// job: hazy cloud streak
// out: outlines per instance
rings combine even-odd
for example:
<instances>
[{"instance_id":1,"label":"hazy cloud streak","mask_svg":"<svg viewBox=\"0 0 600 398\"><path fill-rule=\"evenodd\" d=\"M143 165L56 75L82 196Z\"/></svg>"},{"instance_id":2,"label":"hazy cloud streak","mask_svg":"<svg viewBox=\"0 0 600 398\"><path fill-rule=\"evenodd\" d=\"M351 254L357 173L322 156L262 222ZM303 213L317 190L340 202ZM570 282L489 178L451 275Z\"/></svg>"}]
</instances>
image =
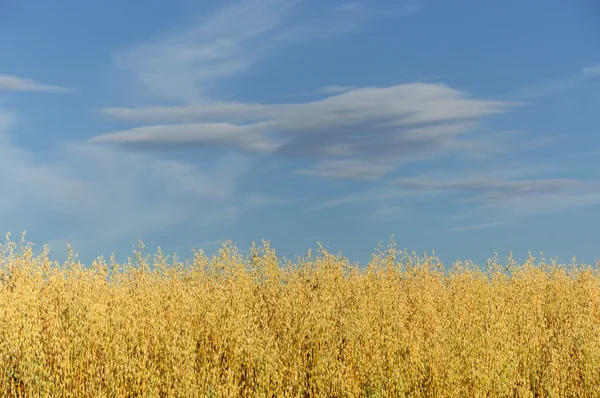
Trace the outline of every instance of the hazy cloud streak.
<instances>
[{"instance_id":1,"label":"hazy cloud streak","mask_svg":"<svg viewBox=\"0 0 600 398\"><path fill-rule=\"evenodd\" d=\"M17 91L38 92L61 93L66 93L76 91L69 88L43 84L31 79L26 79L15 76L0 74L0 91Z\"/></svg>"}]
</instances>

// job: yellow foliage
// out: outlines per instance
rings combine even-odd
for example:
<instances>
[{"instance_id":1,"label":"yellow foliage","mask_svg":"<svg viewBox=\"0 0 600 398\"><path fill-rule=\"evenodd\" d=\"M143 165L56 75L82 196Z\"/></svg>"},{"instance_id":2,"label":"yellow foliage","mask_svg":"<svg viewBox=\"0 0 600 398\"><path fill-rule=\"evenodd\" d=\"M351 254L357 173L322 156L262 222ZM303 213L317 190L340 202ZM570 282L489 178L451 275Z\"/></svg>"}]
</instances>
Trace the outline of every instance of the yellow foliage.
<instances>
[{"instance_id":1,"label":"yellow foliage","mask_svg":"<svg viewBox=\"0 0 600 398\"><path fill-rule=\"evenodd\" d=\"M367 267L361 268L323 249L292 262L281 262L266 241L261 249L253 245L246 259L229 243L224 244L218 254L209 259L200 250L191 263L165 257L159 248L150 265L150 256L143 256L141 241L133 259L122 265L100 258L86 268L72 254L62 266L49 260L47 248L36 257L23 237L20 249L8 239L0 249L0 396L209 397L452 397L515 396L519 397L596 396L600 390L600 274L589 266L548 264L531 258L523 265L500 266L493 258L483 270L470 263L457 263L446 272L436 257L410 255L396 249L393 242L387 250L379 247Z\"/></svg>"}]
</instances>

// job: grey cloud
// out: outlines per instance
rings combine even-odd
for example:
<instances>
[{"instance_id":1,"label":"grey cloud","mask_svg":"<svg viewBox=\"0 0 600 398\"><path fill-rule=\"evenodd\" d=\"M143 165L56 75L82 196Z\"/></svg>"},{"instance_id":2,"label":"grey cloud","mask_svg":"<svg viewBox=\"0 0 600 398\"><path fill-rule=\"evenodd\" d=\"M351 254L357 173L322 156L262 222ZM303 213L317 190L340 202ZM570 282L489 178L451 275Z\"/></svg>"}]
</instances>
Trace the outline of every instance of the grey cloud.
<instances>
[{"instance_id":1,"label":"grey cloud","mask_svg":"<svg viewBox=\"0 0 600 398\"><path fill-rule=\"evenodd\" d=\"M304 42L324 39L358 29L364 21L402 15L416 11L420 2L405 0L387 8L358 1L323 7L318 17L306 18L301 14L303 1L263 0L247 0L232 3L192 25L171 33L154 42L143 44L121 52L114 57L118 65L131 73L148 89L160 97L195 105L174 107L108 108L100 110L104 115L116 120L140 122L147 125L92 138L90 142L116 145L129 149L162 151L175 148L223 148L248 154L277 156L284 159L297 158L314 160L317 164L299 173L342 178L376 179L395 169L402 162L431 159L445 153L483 153L495 150L496 146L457 137L476 129L476 119L503 112L512 104L467 98L465 94L440 84L415 83L384 88L329 86L320 91L326 94L340 93L318 101L299 104L267 104L228 102L216 102L210 99L210 89L222 80L244 72L276 50ZM352 170L343 170L344 165Z\"/></svg>"},{"instance_id":2,"label":"grey cloud","mask_svg":"<svg viewBox=\"0 0 600 398\"><path fill-rule=\"evenodd\" d=\"M453 203L469 203L475 206L468 210L451 214L445 221L453 224L448 228L453 231L468 231L494 227L519 221L526 217L541 214L549 214L600 205L600 182L563 178L544 178L540 175L564 172L567 168L554 165L522 165L513 163L483 169L450 172L436 171L413 178L407 178L392 180L385 186L362 193L326 200L308 211L317 211L335 207L367 204L381 208L407 205L413 201L438 200L440 195L455 196Z\"/></svg>"},{"instance_id":3,"label":"grey cloud","mask_svg":"<svg viewBox=\"0 0 600 398\"><path fill-rule=\"evenodd\" d=\"M62 87L43 84L30 79L26 79L15 76L0 74L0 91L17 91L38 92L61 93L65 93L74 91L73 89Z\"/></svg>"},{"instance_id":4,"label":"grey cloud","mask_svg":"<svg viewBox=\"0 0 600 398\"><path fill-rule=\"evenodd\" d=\"M175 107L119 108L105 108L100 111L105 115L116 120L150 123L163 122L215 122L222 121L237 122L270 119L280 120L290 131L295 128L305 131L309 128L318 132L324 127L341 127L371 120L382 123L393 123L393 126L400 126L468 120L477 117L501 113L507 108L518 104L505 102L470 99L464 93L442 84L424 83L412 83L385 87L368 87L355 89L317 101L297 104L274 104L270 105L251 103L210 103L199 105Z\"/></svg>"},{"instance_id":5,"label":"grey cloud","mask_svg":"<svg viewBox=\"0 0 600 398\"><path fill-rule=\"evenodd\" d=\"M502 185L510 185L512 179L537 176L541 173L556 173L564 170L554 165L544 165L526 166L515 164L506 164L478 170L471 170L461 173L441 171L436 171L425 174L417 178L409 178L392 181L387 184L368 191L327 200L313 207L310 211L317 211L335 207L365 204L375 204L394 201L407 201L417 199L421 202L440 194L462 193L459 187L466 188L470 183L471 193L476 192L482 193L486 181L490 187ZM475 198L459 199L459 201L480 201L479 197ZM468 178L467 182L455 183L461 178ZM479 188L477 192L475 188Z\"/></svg>"},{"instance_id":6,"label":"grey cloud","mask_svg":"<svg viewBox=\"0 0 600 398\"><path fill-rule=\"evenodd\" d=\"M397 186L416 190L436 192L465 192L483 194L481 200L500 200L506 197L513 197L521 195L528 195L549 194L567 192L580 191L589 187L587 184L579 180L569 179L525 180L515 180L511 181L498 179L478 180L469 180L446 182L435 181L419 178L408 178L392 181L391 184Z\"/></svg>"},{"instance_id":7,"label":"grey cloud","mask_svg":"<svg viewBox=\"0 0 600 398\"><path fill-rule=\"evenodd\" d=\"M169 148L176 148L205 147L234 149L247 154L266 154L276 150L282 145L271 141L262 135L262 130L266 128L265 124L258 123L253 125L243 126L221 123L199 124L201 123L191 124L150 126L139 127L91 138L89 143L100 143L119 144L125 148L136 149L146 149L163 150Z\"/></svg>"},{"instance_id":8,"label":"grey cloud","mask_svg":"<svg viewBox=\"0 0 600 398\"><path fill-rule=\"evenodd\" d=\"M455 226L451 229L455 231L461 230L466 231L492 227L518 221L525 217L541 214L548 214L577 209L590 206L600 205L600 184L596 182L590 182L573 179L544 179L508 180L495 178L483 179L464 178L451 181L438 181L425 178L411 178L392 181L393 186L431 195L453 194L474 195L457 201L478 203L478 206L462 213L451 215L447 220L454 222L465 220L478 220L473 224Z\"/></svg>"},{"instance_id":9,"label":"grey cloud","mask_svg":"<svg viewBox=\"0 0 600 398\"><path fill-rule=\"evenodd\" d=\"M207 147L226 147L232 150L282 156L286 158L310 158L318 161L314 166L299 173L341 178L378 179L404 162L430 160L442 154L455 153L485 153L494 150L494 144L480 140L463 138L465 134L477 131L479 118L504 112L514 103L471 99L461 92L441 84L414 83L382 88L374 87L355 89L317 101L297 104L273 104L218 103L182 107L130 108L109 108L102 111L107 116L120 120L143 122L186 122L191 124L148 126L95 137L90 141L126 145L136 145L158 143L162 145L169 143Z\"/></svg>"}]
</instances>

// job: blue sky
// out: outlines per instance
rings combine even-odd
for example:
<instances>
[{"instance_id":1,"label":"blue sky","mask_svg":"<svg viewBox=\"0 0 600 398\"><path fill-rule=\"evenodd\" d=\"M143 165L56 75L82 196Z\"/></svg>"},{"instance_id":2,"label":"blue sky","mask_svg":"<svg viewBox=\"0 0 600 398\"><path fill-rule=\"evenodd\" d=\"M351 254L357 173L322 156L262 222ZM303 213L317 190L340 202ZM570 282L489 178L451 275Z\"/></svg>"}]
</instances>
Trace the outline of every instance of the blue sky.
<instances>
[{"instance_id":1,"label":"blue sky","mask_svg":"<svg viewBox=\"0 0 600 398\"><path fill-rule=\"evenodd\" d=\"M159 246L166 252L189 258L191 248L202 248L210 254L229 238L245 253L253 241L269 240L279 254L291 258L321 244L365 265L380 240L386 246L392 233L400 249L434 252L447 265L458 259L483 263L496 252L503 261L511 250L520 262L531 252L569 263L573 256L589 264L599 259L600 191L600 52L600 7L592 1L545 0L488 2L459 0L303 1L299 0L171 1L146 0L87 2L71 0L0 0L0 229L18 240L22 231L40 248L47 243L54 258L63 259L68 241L86 264L99 255L125 260L140 237L151 254Z\"/></svg>"}]
</instances>

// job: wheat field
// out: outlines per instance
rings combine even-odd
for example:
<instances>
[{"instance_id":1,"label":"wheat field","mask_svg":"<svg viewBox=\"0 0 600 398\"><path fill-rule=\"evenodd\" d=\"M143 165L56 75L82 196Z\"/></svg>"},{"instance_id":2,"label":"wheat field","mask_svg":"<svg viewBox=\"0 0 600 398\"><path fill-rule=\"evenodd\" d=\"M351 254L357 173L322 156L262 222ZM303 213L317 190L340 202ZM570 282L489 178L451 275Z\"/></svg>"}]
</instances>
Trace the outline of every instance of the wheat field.
<instances>
[{"instance_id":1,"label":"wheat field","mask_svg":"<svg viewBox=\"0 0 600 398\"><path fill-rule=\"evenodd\" d=\"M516 397L600 396L600 276L595 267L578 264L560 265L531 257L524 265L515 264L511 257L504 266L494 257L483 267L458 262L446 271L436 257L398 251L393 240L387 249L380 245L367 266L361 268L322 248L293 262L280 260L267 241L260 247L252 245L249 256L242 256L230 242L223 245L218 254L209 258L201 251L194 252L194 260L184 262L165 256L159 248L153 256L142 254L142 241L125 265L99 259L84 267L72 252L64 265L49 261L47 246L37 257L23 236L20 245L9 240L0 246L0 392L1 396L172 397Z\"/></svg>"}]
</instances>

